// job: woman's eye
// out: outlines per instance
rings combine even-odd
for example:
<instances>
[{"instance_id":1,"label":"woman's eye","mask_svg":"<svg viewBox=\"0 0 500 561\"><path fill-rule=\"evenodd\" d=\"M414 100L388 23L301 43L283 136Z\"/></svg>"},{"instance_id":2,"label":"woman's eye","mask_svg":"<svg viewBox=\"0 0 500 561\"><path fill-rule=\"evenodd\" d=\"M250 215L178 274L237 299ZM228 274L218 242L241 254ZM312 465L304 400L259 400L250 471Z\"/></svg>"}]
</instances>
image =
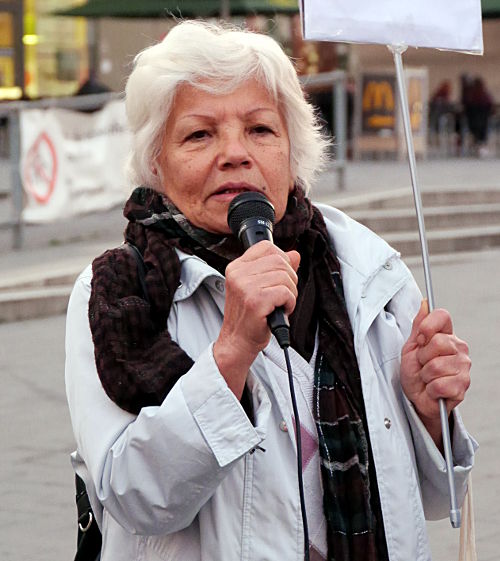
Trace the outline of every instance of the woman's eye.
<instances>
[{"instance_id":1,"label":"woman's eye","mask_svg":"<svg viewBox=\"0 0 500 561\"><path fill-rule=\"evenodd\" d=\"M258 134L262 134L273 133L273 131L269 126L265 125L258 125L254 127L253 126L253 131L257 133Z\"/></svg>"},{"instance_id":2,"label":"woman's eye","mask_svg":"<svg viewBox=\"0 0 500 561\"><path fill-rule=\"evenodd\" d=\"M198 130L191 133L186 137L185 141L192 140L199 140L203 139L207 137L209 133L205 130Z\"/></svg>"}]
</instances>

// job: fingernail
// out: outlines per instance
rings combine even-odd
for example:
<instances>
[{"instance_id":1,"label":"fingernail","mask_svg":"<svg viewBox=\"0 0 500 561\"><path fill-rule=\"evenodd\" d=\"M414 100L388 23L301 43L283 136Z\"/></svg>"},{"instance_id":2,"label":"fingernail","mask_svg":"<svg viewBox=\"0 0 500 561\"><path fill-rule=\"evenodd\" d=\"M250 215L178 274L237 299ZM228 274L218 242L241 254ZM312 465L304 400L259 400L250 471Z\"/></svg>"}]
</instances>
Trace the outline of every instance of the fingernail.
<instances>
[{"instance_id":1,"label":"fingernail","mask_svg":"<svg viewBox=\"0 0 500 561\"><path fill-rule=\"evenodd\" d=\"M422 301L422 306L424 309L427 314L429 311L428 303L428 299L426 298L425 297Z\"/></svg>"}]
</instances>

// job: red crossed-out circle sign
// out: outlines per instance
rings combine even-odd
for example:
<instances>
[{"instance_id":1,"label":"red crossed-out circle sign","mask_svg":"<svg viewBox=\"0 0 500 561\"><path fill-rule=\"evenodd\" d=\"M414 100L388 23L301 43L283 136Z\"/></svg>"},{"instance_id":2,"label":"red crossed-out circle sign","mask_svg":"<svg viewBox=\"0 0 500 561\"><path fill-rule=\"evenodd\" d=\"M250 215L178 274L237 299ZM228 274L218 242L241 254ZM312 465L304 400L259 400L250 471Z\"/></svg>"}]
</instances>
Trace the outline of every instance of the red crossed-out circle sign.
<instances>
[{"instance_id":1,"label":"red crossed-out circle sign","mask_svg":"<svg viewBox=\"0 0 500 561\"><path fill-rule=\"evenodd\" d=\"M23 170L24 182L28 190L39 204L47 204L54 190L57 176L58 165L56 152L53 143L47 134L44 132L38 136L33 144L28 151L25 161Z\"/></svg>"}]
</instances>

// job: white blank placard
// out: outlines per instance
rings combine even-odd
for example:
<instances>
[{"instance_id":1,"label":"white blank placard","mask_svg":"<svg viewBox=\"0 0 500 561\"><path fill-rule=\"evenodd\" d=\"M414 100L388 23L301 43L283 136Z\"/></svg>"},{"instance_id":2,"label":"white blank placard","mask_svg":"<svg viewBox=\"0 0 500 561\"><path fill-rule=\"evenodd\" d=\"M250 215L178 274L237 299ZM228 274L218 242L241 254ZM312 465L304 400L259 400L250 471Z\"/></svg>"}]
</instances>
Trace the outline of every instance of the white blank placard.
<instances>
[{"instance_id":1,"label":"white blank placard","mask_svg":"<svg viewBox=\"0 0 500 561\"><path fill-rule=\"evenodd\" d=\"M483 54L481 7L480 0L301 0L301 12L305 39L331 41L426 47Z\"/></svg>"}]
</instances>

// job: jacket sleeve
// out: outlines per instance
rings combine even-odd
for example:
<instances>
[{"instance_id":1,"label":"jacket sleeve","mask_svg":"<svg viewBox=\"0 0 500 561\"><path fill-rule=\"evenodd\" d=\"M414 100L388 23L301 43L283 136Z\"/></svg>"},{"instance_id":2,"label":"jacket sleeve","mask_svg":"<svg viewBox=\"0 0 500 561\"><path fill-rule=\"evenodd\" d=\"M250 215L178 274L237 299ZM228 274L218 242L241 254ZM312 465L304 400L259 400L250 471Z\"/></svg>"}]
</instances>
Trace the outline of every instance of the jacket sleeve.
<instances>
[{"instance_id":1,"label":"jacket sleeve","mask_svg":"<svg viewBox=\"0 0 500 561\"><path fill-rule=\"evenodd\" d=\"M255 427L250 421L218 370L210 346L203 351L192 367L177 383L160 406L143 408L137 417L121 409L108 398L100 383L94 360L94 349L88 319L91 271L89 267L78 279L69 302L66 331L66 388L72 423L78 449L77 456L83 459L89 477L86 483L95 487L90 492L121 526L133 533L148 535L174 532L188 526L238 460L263 440L270 411L270 401L262 385L252 377L251 382L255 412Z\"/></svg>"},{"instance_id":2,"label":"jacket sleeve","mask_svg":"<svg viewBox=\"0 0 500 561\"><path fill-rule=\"evenodd\" d=\"M416 457L423 499L424 512L427 520L435 520L446 518L449 513L449 496L448 483L445 459L428 433L410 401L404 396L405 408L410 425L416 453ZM456 493L458 505L462 505L467 489L467 479L474 463L474 455L478 443L467 433L457 407L453 411L453 425L452 444L453 466Z\"/></svg>"},{"instance_id":3,"label":"jacket sleeve","mask_svg":"<svg viewBox=\"0 0 500 561\"><path fill-rule=\"evenodd\" d=\"M412 404L402 392L403 405L409 424L413 441L425 515L428 520L435 520L447 517L449 512L449 494L445 460L424 426ZM466 431L458 409L454 409L453 414L452 450L457 501L461 506L467 489L467 479L474 462L474 454L478 444ZM417 314L421 299L421 294L412 276L410 282L392 300L390 310L395 316L405 342L410 334L414 316Z\"/></svg>"}]
</instances>

